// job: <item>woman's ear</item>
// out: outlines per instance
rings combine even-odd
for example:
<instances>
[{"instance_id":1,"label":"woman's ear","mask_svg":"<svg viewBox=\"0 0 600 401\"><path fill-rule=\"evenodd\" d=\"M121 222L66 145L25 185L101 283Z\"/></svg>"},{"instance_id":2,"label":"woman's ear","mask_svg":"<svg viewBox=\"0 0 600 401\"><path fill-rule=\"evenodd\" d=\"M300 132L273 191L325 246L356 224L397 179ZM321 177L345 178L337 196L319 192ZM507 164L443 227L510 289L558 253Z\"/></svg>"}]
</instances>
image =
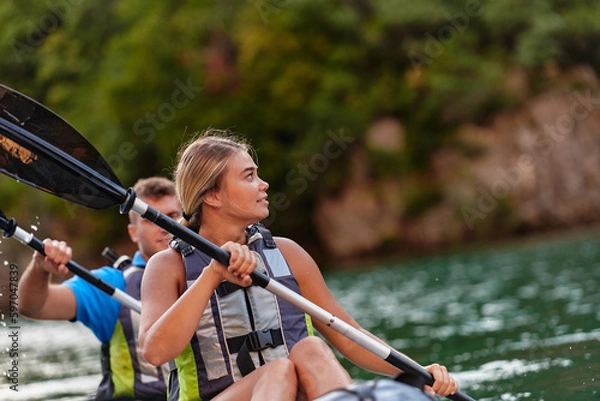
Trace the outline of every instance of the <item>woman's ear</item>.
<instances>
[{"instance_id":1,"label":"woman's ear","mask_svg":"<svg viewBox=\"0 0 600 401\"><path fill-rule=\"evenodd\" d=\"M215 208L219 208L222 204L221 199L221 193L218 188L213 188L206 193L203 199L203 204L205 204L211 207Z\"/></svg>"}]
</instances>

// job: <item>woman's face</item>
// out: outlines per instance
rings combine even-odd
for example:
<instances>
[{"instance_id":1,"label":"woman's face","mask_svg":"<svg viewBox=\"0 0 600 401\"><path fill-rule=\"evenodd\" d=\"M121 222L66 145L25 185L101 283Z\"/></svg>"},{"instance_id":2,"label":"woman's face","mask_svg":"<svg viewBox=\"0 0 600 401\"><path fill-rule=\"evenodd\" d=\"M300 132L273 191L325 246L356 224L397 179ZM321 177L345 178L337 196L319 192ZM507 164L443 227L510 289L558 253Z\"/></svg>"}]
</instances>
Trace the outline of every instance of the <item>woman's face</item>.
<instances>
[{"instance_id":1,"label":"woman's face","mask_svg":"<svg viewBox=\"0 0 600 401\"><path fill-rule=\"evenodd\" d=\"M234 218L246 221L245 225L254 223L264 219L269 215L267 196L268 183L259 178L257 172L257 167L249 154L244 151L240 151L231 156L228 166L217 195L221 203L221 211Z\"/></svg>"}]
</instances>

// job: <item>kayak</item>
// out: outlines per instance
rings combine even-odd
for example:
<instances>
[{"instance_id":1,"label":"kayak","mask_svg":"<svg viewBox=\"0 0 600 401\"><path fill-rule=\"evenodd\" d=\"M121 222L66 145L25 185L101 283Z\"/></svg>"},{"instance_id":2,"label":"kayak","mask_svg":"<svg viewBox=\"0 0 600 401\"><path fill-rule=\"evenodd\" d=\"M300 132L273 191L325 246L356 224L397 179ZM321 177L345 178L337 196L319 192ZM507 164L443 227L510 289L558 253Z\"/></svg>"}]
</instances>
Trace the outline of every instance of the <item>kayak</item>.
<instances>
[{"instance_id":1,"label":"kayak","mask_svg":"<svg viewBox=\"0 0 600 401\"><path fill-rule=\"evenodd\" d=\"M431 401L435 399L417 388L407 384L391 379L375 379L368 381L354 384L346 388L334 390L314 400L317 401L410 401Z\"/></svg>"}]
</instances>

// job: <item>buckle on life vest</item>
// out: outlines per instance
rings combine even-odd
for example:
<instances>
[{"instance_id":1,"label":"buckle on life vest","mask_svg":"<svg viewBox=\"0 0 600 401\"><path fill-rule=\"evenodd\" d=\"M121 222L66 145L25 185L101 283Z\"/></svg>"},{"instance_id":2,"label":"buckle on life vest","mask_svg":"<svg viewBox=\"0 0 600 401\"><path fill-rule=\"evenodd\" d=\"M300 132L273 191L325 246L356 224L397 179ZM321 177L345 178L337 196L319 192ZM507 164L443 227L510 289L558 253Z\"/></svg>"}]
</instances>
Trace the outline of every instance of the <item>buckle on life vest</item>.
<instances>
[{"instance_id":1,"label":"buckle on life vest","mask_svg":"<svg viewBox=\"0 0 600 401\"><path fill-rule=\"evenodd\" d=\"M188 256L192 254L194 250L194 247L185 242L178 238L173 238L169 243L170 247L178 252L184 257Z\"/></svg>"},{"instance_id":2,"label":"buckle on life vest","mask_svg":"<svg viewBox=\"0 0 600 401\"><path fill-rule=\"evenodd\" d=\"M283 335L281 330L278 328L274 329L261 331L254 331L242 336L228 339L227 342L231 353L238 353L236 360L239 369L242 376L245 376L254 370L255 366L250 356L250 352L254 352L269 348L276 348L276 347L284 344Z\"/></svg>"},{"instance_id":3,"label":"buckle on life vest","mask_svg":"<svg viewBox=\"0 0 600 401\"><path fill-rule=\"evenodd\" d=\"M264 331L254 331L248 334L247 339L249 343L249 347L248 347L250 351L257 351L268 348L274 348L277 346L276 341L273 337L273 335L281 334L280 330L266 330Z\"/></svg>"},{"instance_id":4,"label":"buckle on life vest","mask_svg":"<svg viewBox=\"0 0 600 401\"><path fill-rule=\"evenodd\" d=\"M245 352L254 351L259 351L263 349L276 347L284 344L282 332L280 329L272 329L268 330L251 332L246 335L236 337L227 339L227 343L230 351L232 354L240 352L243 348Z\"/></svg>"}]
</instances>

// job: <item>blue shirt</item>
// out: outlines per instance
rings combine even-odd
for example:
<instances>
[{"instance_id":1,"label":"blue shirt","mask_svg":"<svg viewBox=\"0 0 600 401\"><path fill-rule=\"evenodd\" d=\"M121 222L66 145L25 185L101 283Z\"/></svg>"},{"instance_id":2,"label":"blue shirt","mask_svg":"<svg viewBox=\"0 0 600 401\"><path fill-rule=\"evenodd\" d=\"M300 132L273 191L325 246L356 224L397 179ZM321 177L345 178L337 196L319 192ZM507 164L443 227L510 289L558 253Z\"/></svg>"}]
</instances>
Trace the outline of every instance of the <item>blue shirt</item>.
<instances>
[{"instance_id":1,"label":"blue shirt","mask_svg":"<svg viewBox=\"0 0 600 401\"><path fill-rule=\"evenodd\" d=\"M121 304L110 296L79 277L76 276L62 283L73 291L76 299L76 315L74 321L78 321L82 323L91 330L102 343L110 341L118 321ZM91 271L94 275L105 281L109 284L123 291L125 290L125 280L123 274L120 270L110 266L106 266ZM131 263L135 266L145 267L146 262L140 253L136 252Z\"/></svg>"}]
</instances>

